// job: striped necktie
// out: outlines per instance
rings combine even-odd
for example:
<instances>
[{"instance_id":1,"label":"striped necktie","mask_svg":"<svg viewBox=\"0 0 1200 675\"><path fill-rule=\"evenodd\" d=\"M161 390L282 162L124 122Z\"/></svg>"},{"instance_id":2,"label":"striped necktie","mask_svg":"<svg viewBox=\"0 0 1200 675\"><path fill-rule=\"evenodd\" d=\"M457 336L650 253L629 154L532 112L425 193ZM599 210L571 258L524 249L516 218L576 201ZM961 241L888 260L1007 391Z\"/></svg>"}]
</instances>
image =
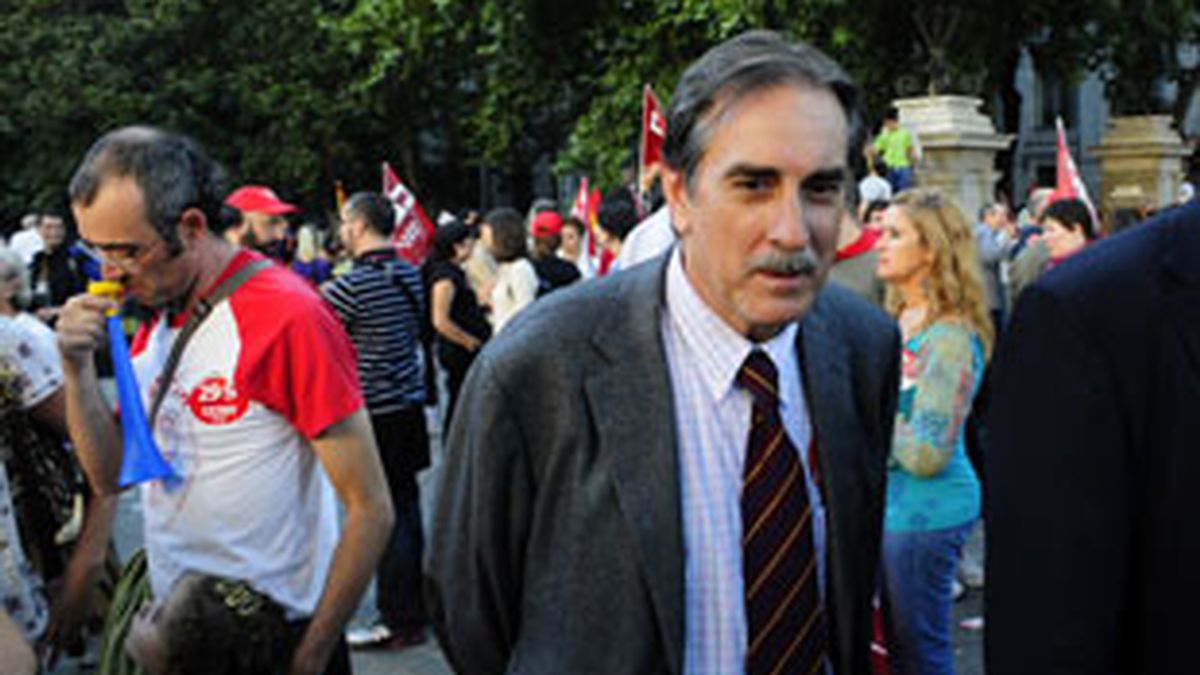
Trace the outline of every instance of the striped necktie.
<instances>
[{"instance_id":1,"label":"striped necktie","mask_svg":"<svg viewBox=\"0 0 1200 675\"><path fill-rule=\"evenodd\" d=\"M755 348L747 358L737 376L737 383L751 394L753 400L751 425L745 462L741 500L743 531L743 568L748 636L746 671L747 675L788 674L805 675L819 670L826 654L827 631L818 588L816 557L813 541L810 505L804 475L797 450L785 432L779 411L778 377L775 365L764 352Z\"/></svg>"}]
</instances>

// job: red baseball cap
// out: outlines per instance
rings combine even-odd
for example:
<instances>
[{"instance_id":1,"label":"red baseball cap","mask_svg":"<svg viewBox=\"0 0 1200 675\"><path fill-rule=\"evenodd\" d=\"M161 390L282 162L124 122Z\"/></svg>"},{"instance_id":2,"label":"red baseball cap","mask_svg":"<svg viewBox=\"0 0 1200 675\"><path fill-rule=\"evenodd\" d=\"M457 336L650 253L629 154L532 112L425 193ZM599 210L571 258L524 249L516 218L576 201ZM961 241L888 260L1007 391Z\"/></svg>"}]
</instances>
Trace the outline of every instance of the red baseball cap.
<instances>
[{"instance_id":1,"label":"red baseball cap","mask_svg":"<svg viewBox=\"0 0 1200 675\"><path fill-rule=\"evenodd\" d=\"M266 186L254 185L247 185L234 190L225 200L225 204L242 212L258 212L273 216L282 215L298 212L300 209L294 205L281 200L273 190Z\"/></svg>"},{"instance_id":2,"label":"red baseball cap","mask_svg":"<svg viewBox=\"0 0 1200 675\"><path fill-rule=\"evenodd\" d=\"M560 215L553 211L542 211L534 216L531 227L532 236L539 237L551 236L559 234L562 228L562 219Z\"/></svg>"}]
</instances>

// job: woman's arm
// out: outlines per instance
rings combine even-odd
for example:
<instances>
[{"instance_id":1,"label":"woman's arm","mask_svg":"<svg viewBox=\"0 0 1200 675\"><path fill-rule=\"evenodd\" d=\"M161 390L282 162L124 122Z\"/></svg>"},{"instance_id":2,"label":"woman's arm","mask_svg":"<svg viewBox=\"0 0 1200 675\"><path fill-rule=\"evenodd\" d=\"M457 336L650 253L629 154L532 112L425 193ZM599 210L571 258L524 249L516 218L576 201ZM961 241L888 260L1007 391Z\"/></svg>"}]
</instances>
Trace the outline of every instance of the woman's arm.
<instances>
[{"instance_id":1,"label":"woman's arm","mask_svg":"<svg viewBox=\"0 0 1200 675\"><path fill-rule=\"evenodd\" d=\"M450 311L456 291L453 282L448 279L438 279L431 288L431 301L432 323L439 336L470 351L475 351L480 347L481 341L476 337L468 333L455 323L450 315Z\"/></svg>"},{"instance_id":2,"label":"woman's arm","mask_svg":"<svg viewBox=\"0 0 1200 675\"><path fill-rule=\"evenodd\" d=\"M964 422L970 410L981 366L977 361L971 333L965 328L954 326L934 326L915 356L916 361L912 370L916 375L915 387L908 393L902 391L900 409L897 415L891 456L908 472L919 477L931 477L941 472L950 461L961 434Z\"/></svg>"}]
</instances>

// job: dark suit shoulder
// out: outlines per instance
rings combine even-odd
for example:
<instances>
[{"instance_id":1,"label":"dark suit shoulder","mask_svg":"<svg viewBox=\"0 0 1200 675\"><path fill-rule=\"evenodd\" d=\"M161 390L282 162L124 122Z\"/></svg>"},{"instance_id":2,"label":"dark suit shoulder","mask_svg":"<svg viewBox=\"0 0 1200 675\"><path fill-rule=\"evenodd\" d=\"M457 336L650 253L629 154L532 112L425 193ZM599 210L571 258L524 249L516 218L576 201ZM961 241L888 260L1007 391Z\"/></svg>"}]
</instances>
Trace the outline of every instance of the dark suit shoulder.
<instances>
[{"instance_id":1,"label":"dark suit shoulder","mask_svg":"<svg viewBox=\"0 0 1200 675\"><path fill-rule=\"evenodd\" d=\"M1200 203L1168 211L1155 218L1090 246L1046 274L1031 287L1040 302L1070 312L1088 331L1102 325L1115 334L1124 334L1144 326L1160 313L1167 282L1171 274L1184 278L1190 277L1193 284L1200 280Z\"/></svg>"},{"instance_id":2,"label":"dark suit shoulder","mask_svg":"<svg viewBox=\"0 0 1200 675\"><path fill-rule=\"evenodd\" d=\"M882 310L844 286L830 283L825 286L819 295L811 311L819 314L823 321L827 321L832 329L856 351L890 354L895 347L899 334L894 320Z\"/></svg>"},{"instance_id":3,"label":"dark suit shoulder","mask_svg":"<svg viewBox=\"0 0 1200 675\"><path fill-rule=\"evenodd\" d=\"M1111 299L1107 295L1114 293L1125 295L1143 291L1158 280L1153 273L1159 271L1174 240L1186 235L1182 228L1200 229L1200 205L1172 210L1104 240L1095 243L1044 275L1035 285L1044 291L1072 302L1097 304Z\"/></svg>"}]
</instances>

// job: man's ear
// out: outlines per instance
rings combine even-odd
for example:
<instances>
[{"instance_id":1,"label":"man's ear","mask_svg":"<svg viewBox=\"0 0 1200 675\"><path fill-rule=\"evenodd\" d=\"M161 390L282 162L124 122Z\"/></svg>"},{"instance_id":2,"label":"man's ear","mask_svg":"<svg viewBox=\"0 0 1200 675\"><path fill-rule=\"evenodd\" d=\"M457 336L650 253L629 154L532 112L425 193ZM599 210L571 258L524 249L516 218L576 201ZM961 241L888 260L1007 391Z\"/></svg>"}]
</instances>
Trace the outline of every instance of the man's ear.
<instances>
[{"instance_id":1,"label":"man's ear","mask_svg":"<svg viewBox=\"0 0 1200 675\"><path fill-rule=\"evenodd\" d=\"M208 225L206 216L199 208L187 208L181 215L179 225L180 240L195 241L208 235Z\"/></svg>"},{"instance_id":2,"label":"man's ear","mask_svg":"<svg viewBox=\"0 0 1200 675\"><path fill-rule=\"evenodd\" d=\"M671 214L671 221L676 232L681 236L690 229L691 203L688 191L686 178L682 172L667 166L663 165L661 171L661 177L663 192Z\"/></svg>"}]
</instances>

